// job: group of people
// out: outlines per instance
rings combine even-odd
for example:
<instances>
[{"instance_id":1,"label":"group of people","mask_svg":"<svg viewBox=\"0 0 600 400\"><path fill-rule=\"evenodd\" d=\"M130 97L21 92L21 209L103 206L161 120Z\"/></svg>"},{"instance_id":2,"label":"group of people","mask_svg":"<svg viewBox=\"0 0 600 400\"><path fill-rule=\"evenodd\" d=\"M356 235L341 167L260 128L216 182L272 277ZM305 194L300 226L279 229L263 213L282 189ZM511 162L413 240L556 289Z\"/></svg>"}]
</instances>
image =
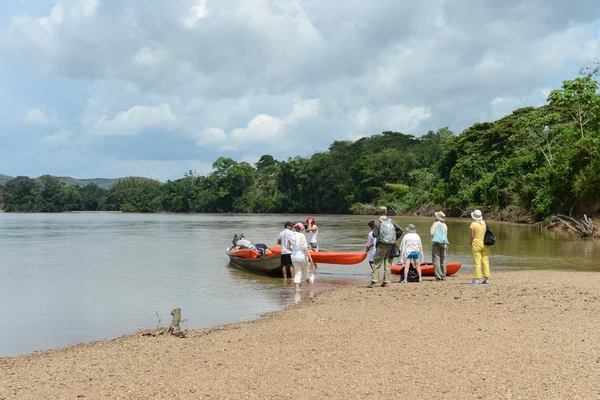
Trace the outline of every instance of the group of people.
<instances>
[{"instance_id":1,"label":"group of people","mask_svg":"<svg viewBox=\"0 0 600 400\"><path fill-rule=\"evenodd\" d=\"M309 217L305 222L298 222L295 224L289 221L284 224L284 230L281 231L277 243L281 245L282 249L281 254L281 264L283 276L285 278L293 276L296 292L300 292L300 285L303 278L309 284L314 282L314 274L309 274L309 266L311 265L316 269L318 265L312 262L311 251L318 251L318 244L317 240L318 234L318 228L313 217ZM307 233L308 237L303 233Z\"/></svg>"},{"instance_id":2,"label":"group of people","mask_svg":"<svg viewBox=\"0 0 600 400\"><path fill-rule=\"evenodd\" d=\"M365 252L369 255L369 263L372 270L371 283L367 286L371 288L376 286L380 277L380 268L384 268L384 277L381 287L387 287L391 282L391 265L394 257L400 257L400 264L404 264L403 275L400 279L400 283L406 283L411 265L415 267L418 277L418 282L422 281L421 265L423 261L424 250L421 238L417 233L415 225L409 224L406 229L407 233L402 239L399 249L395 242L402 236L403 230L397 223L387 216L387 210L386 206L380 206L378 210L380 216L378 220L367 223L371 229L368 235ZM470 240L474 266L474 277L470 284L475 285L480 283L488 285L490 276L489 255L489 246L484 244L484 238L487 227L480 210L476 210L471 213L473 221L470 226L471 232ZM448 228L445 222L445 215L441 210L434 213L436 220L430 228L431 247L435 281L446 281L447 270L446 256L449 243L448 238Z\"/></svg>"},{"instance_id":3,"label":"group of people","mask_svg":"<svg viewBox=\"0 0 600 400\"><path fill-rule=\"evenodd\" d=\"M397 223L387 216L387 207L382 206L378 208L379 219L367 223L371 229L368 235L365 252L369 254L369 261L372 271L370 288L377 286L380 276L380 271L383 266L384 274L382 287L387 287L391 282L391 265L394 257L399 257L404 267L399 283L406 283L411 266L415 268L418 276L418 282L422 281L421 265L424 258L424 249L423 244L414 224L407 224L407 234L403 236L400 246L395 243L405 232ZM313 217L309 217L305 222L294 223L288 221L279 235L278 243L282 248L281 265L284 278L293 276L296 292L300 292L300 285L303 279L308 283L314 282L314 275L308 270L311 264L316 270L317 266L312 260L311 250L318 251L318 228ZM470 239L474 268L474 277L470 284L488 284L490 275L489 254L490 248L483 243L487 226L479 209L470 213L473 221L470 226L471 234ZM435 281L445 281L447 273L448 228L445 222L446 215L440 210L434 213L436 221L430 227L431 250L434 269Z\"/></svg>"}]
</instances>

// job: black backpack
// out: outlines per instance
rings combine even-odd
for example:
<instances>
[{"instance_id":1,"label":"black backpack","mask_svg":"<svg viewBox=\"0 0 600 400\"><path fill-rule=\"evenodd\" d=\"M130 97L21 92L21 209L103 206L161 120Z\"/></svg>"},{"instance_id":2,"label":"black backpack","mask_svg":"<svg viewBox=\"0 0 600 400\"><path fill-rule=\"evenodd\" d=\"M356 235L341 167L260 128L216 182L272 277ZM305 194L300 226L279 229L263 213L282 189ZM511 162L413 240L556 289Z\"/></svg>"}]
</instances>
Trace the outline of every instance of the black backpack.
<instances>
[{"instance_id":1,"label":"black backpack","mask_svg":"<svg viewBox=\"0 0 600 400\"><path fill-rule=\"evenodd\" d=\"M495 236L490 228L486 226L486 229L484 237L484 245L488 246L492 246L495 244L496 240L496 236Z\"/></svg>"},{"instance_id":2,"label":"black backpack","mask_svg":"<svg viewBox=\"0 0 600 400\"><path fill-rule=\"evenodd\" d=\"M407 281L410 282L419 282L418 272L411 262L407 277ZM400 280L404 280L404 266L400 271Z\"/></svg>"}]
</instances>

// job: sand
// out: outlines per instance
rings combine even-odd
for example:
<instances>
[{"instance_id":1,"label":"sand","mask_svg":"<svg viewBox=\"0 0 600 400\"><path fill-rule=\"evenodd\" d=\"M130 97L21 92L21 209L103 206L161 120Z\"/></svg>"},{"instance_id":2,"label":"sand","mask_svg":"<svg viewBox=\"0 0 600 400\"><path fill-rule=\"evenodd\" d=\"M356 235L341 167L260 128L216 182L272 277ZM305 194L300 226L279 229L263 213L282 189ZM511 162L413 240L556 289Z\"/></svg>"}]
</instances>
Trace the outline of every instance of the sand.
<instances>
[{"instance_id":1,"label":"sand","mask_svg":"<svg viewBox=\"0 0 600 400\"><path fill-rule=\"evenodd\" d=\"M426 281L422 283L394 284L387 288L345 287L322 293L311 299L304 293L301 303L255 321L190 332L187 338L134 335L18 357L0 359L0 399L355 399L392 399L600 399L600 273L548 271L511 271L493 273L492 285L468 286L470 278L465 272L445 282Z\"/></svg>"}]
</instances>

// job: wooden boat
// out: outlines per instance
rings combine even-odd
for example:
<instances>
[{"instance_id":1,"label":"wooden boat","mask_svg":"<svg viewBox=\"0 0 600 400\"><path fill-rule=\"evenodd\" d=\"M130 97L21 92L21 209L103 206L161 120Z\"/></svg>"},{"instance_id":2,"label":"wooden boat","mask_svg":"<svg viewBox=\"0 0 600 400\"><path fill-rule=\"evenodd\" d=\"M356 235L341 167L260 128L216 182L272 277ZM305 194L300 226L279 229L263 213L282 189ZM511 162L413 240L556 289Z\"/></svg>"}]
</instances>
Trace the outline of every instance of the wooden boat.
<instances>
[{"instance_id":1,"label":"wooden boat","mask_svg":"<svg viewBox=\"0 0 600 400\"><path fill-rule=\"evenodd\" d=\"M262 256L261 257L257 251L250 249L235 249L227 248L226 253L230 259L231 264L235 266L252 272L269 275L277 275L282 276L282 269L280 265L281 261L281 254L272 253Z\"/></svg>"},{"instance_id":2,"label":"wooden boat","mask_svg":"<svg viewBox=\"0 0 600 400\"><path fill-rule=\"evenodd\" d=\"M319 263L330 264L347 265L351 265L358 264L365 260L368 254L364 252L339 252L317 251L311 251L311 257L314 263ZM270 249L275 254L281 254L281 246L279 245Z\"/></svg>"},{"instance_id":3,"label":"wooden boat","mask_svg":"<svg viewBox=\"0 0 600 400\"><path fill-rule=\"evenodd\" d=\"M433 264L429 263L421 264L421 268L422 276L434 276L434 269ZM447 263L447 276L450 276L458 272L461 266L461 262L454 262L452 263ZM402 272L403 274L404 265L392 264L391 273L398 275Z\"/></svg>"}]
</instances>

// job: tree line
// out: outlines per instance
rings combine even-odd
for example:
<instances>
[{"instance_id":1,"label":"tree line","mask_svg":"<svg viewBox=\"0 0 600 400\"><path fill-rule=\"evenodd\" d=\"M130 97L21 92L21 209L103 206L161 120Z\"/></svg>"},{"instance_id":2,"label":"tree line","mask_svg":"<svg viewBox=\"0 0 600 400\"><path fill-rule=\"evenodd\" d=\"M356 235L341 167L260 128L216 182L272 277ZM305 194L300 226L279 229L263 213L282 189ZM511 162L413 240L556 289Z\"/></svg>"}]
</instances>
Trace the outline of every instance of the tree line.
<instances>
[{"instance_id":1,"label":"tree line","mask_svg":"<svg viewBox=\"0 0 600 400\"><path fill-rule=\"evenodd\" d=\"M465 215L473 208L480 208L500 219L522 221L540 220L557 213L575 215L597 215L600 209L600 98L596 68L586 75L562 82L562 87L549 93L547 106L522 108L495 122L476 123L458 135L446 128L428 132L421 137L390 131L353 141L334 141L327 151L280 161L265 153L255 165L223 157L215 160L212 173L202 176L190 171L179 179L163 183L146 179L123 178L107 190L92 184L82 187L68 185L53 176L45 175L36 179L20 176L8 181L0 191L0 199L5 211L34 212L87 211L161 212L334 213L372 213L379 204L386 204L399 213L424 213L441 207L451 216Z\"/></svg>"}]
</instances>

